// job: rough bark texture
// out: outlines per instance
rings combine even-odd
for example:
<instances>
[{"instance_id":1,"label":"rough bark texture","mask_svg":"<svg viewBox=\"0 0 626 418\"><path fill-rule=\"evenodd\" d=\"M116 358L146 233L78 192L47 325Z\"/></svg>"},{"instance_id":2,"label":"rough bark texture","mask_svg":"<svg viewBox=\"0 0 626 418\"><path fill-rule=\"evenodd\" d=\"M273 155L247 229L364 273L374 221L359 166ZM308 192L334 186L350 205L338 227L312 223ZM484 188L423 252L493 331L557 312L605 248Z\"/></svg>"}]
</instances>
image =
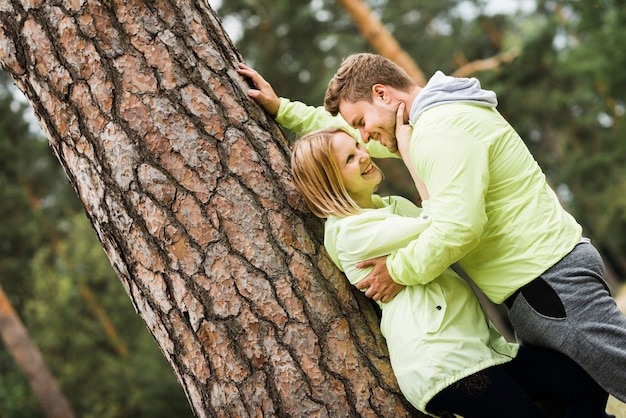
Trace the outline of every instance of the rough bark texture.
<instances>
[{"instance_id":1,"label":"rough bark texture","mask_svg":"<svg viewBox=\"0 0 626 418\"><path fill-rule=\"evenodd\" d=\"M246 87L234 70L240 58L210 7L203 1L170 0L0 0L0 61L32 103L52 148L77 192L113 266L134 305L176 373L197 416L419 416L399 393L372 307L334 267L321 246L321 223L308 214L291 182L288 167L289 149L278 129L246 95Z\"/></svg>"}]
</instances>

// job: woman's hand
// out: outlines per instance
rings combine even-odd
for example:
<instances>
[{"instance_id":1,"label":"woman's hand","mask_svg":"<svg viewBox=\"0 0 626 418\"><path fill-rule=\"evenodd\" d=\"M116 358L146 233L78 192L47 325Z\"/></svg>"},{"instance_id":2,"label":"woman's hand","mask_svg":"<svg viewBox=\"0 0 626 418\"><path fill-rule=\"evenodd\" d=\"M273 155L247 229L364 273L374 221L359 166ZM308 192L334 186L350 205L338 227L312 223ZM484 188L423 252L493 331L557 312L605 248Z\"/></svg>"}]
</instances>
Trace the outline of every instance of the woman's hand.
<instances>
[{"instance_id":1,"label":"woman's hand","mask_svg":"<svg viewBox=\"0 0 626 418\"><path fill-rule=\"evenodd\" d=\"M398 150L400 153L400 155L407 165L411 164L410 163L409 158L409 145L412 133L412 126L409 124L404 122L404 117L405 105L402 101L398 107L396 115L396 127L395 132L397 143Z\"/></svg>"},{"instance_id":2,"label":"woman's hand","mask_svg":"<svg viewBox=\"0 0 626 418\"><path fill-rule=\"evenodd\" d=\"M416 168L411 159L409 150L413 127L408 123L404 123L404 115L405 105L402 101L399 105L396 116L396 127L395 131L398 151L408 170L414 182L422 201L429 199L429 194L425 184L419 177L417 174Z\"/></svg>"},{"instance_id":3,"label":"woman's hand","mask_svg":"<svg viewBox=\"0 0 626 418\"><path fill-rule=\"evenodd\" d=\"M257 89L252 88L248 91L248 95L256 101L274 118L278 112L280 104L280 98L277 96L272 87L259 73L250 67L240 62L237 72L241 75L250 79L256 88Z\"/></svg>"}]
</instances>

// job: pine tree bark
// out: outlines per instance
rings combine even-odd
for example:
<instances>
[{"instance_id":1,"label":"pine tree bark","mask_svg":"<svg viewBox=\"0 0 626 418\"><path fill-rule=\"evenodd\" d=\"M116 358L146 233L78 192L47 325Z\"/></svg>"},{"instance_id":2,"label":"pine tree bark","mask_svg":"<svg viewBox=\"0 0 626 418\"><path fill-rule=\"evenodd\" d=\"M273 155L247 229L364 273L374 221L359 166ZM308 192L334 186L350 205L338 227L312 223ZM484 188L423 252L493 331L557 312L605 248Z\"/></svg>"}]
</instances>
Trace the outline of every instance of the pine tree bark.
<instances>
[{"instance_id":1,"label":"pine tree bark","mask_svg":"<svg viewBox=\"0 0 626 418\"><path fill-rule=\"evenodd\" d=\"M355 292L326 255L321 244L321 223L307 212L289 177L288 146L275 124L246 95L246 87L234 70L241 58L210 7L202 0L0 0L0 62L31 102L54 151L81 200L112 265L134 305L178 377L197 417L222 416L420 416L403 398L394 379L372 305L360 293Z\"/></svg>"}]
</instances>

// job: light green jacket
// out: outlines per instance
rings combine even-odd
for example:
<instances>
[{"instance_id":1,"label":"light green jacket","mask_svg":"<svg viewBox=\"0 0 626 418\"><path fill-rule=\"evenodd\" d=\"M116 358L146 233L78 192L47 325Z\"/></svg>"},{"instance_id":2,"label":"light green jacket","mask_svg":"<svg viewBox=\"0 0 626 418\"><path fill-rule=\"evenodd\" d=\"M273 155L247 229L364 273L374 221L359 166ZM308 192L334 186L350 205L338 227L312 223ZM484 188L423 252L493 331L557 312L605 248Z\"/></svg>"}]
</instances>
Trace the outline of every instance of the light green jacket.
<instances>
[{"instance_id":1,"label":"light green jacket","mask_svg":"<svg viewBox=\"0 0 626 418\"><path fill-rule=\"evenodd\" d=\"M315 130L327 128L336 128L344 131L356 139L363 143L359 131L353 128L339 115L333 116L322 107L313 107L297 101L291 101L285 98L281 98L279 109L275 118L276 122L285 128L290 130L298 136L302 136ZM399 158L396 154L390 153L385 146L376 141L372 141L365 145L372 156L379 158Z\"/></svg>"},{"instance_id":2,"label":"light green jacket","mask_svg":"<svg viewBox=\"0 0 626 418\"><path fill-rule=\"evenodd\" d=\"M563 208L538 165L519 136L495 109L466 103L439 104L419 114L412 121L411 157L418 175L425 183L431 198L423 203L424 209L430 214L432 222L420 237L387 258L387 267L395 282L409 285L428 283L457 261L494 303L501 303L517 289L540 275L573 249L582 236L582 227ZM276 121L299 135L318 129L333 126L341 128L359 140L360 134L338 116L333 117L322 108L316 108L282 98ZM374 157L394 157L377 141L371 141L366 145Z\"/></svg>"},{"instance_id":3,"label":"light green jacket","mask_svg":"<svg viewBox=\"0 0 626 418\"><path fill-rule=\"evenodd\" d=\"M457 261L487 296L495 303L501 303L517 289L540 275L571 251L581 238L582 228L570 214L565 211L538 165L517 133L494 108L462 103L437 105L421 113L411 121L413 130L410 146L411 159L418 175L426 185L431 198L422 205L432 218L431 226L416 240L387 258L387 265L392 278L402 284L426 283L438 276L443 270Z\"/></svg>"},{"instance_id":4,"label":"light green jacket","mask_svg":"<svg viewBox=\"0 0 626 418\"><path fill-rule=\"evenodd\" d=\"M379 303L382 309L381 330L387 342L391 364L400 387L407 400L418 409L425 412L427 403L441 390L461 379L486 368L510 361L517 353L517 345L507 343L487 318L470 286L450 269L446 269L441 275L427 284L406 287L388 303ZM376 209L365 209L359 214L346 217L329 216L325 224L325 247L336 265L343 270L351 283L355 284L367 276L372 269L359 269L354 267L358 261L388 254L408 244L430 226L431 221L419 208L404 198L374 196Z\"/></svg>"}]
</instances>

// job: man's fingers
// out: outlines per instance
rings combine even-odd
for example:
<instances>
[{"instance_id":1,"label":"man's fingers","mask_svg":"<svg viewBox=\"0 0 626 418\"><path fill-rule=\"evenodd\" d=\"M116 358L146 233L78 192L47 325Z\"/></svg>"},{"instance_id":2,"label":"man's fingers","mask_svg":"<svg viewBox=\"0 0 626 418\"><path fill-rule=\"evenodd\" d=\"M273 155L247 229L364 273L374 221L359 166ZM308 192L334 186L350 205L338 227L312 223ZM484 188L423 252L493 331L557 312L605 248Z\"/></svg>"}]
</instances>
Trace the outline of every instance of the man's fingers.
<instances>
[{"instance_id":1,"label":"man's fingers","mask_svg":"<svg viewBox=\"0 0 626 418\"><path fill-rule=\"evenodd\" d=\"M370 287L371 281L369 277L367 277L356 284L356 287L361 290L366 288Z\"/></svg>"},{"instance_id":2,"label":"man's fingers","mask_svg":"<svg viewBox=\"0 0 626 418\"><path fill-rule=\"evenodd\" d=\"M379 257L362 261L354 265L356 266L354 267L361 268L372 266L376 266L379 262L386 262L386 256L381 256L383 257Z\"/></svg>"},{"instance_id":3,"label":"man's fingers","mask_svg":"<svg viewBox=\"0 0 626 418\"><path fill-rule=\"evenodd\" d=\"M376 300L377 293L371 288L369 288L365 293L366 296L371 299Z\"/></svg>"},{"instance_id":4,"label":"man's fingers","mask_svg":"<svg viewBox=\"0 0 626 418\"><path fill-rule=\"evenodd\" d=\"M356 264L355 267L359 268L363 268L367 267L372 266L375 264L373 260L365 260L367 261L362 261Z\"/></svg>"}]
</instances>

